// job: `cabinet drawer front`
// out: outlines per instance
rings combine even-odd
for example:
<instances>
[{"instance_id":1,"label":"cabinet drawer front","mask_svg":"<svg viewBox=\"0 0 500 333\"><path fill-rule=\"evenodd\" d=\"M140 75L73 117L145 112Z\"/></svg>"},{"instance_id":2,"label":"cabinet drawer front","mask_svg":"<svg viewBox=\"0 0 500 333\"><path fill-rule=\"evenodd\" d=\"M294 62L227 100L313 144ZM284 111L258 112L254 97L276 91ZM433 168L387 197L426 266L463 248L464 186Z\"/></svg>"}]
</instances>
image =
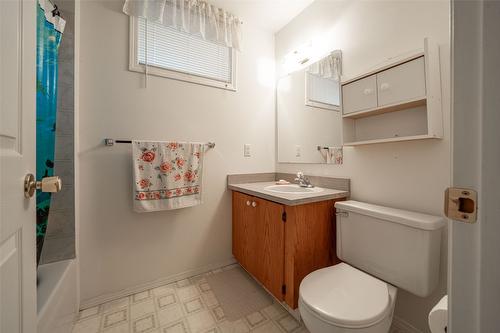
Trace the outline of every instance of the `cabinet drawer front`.
<instances>
[{"instance_id":1,"label":"cabinet drawer front","mask_svg":"<svg viewBox=\"0 0 500 333\"><path fill-rule=\"evenodd\" d=\"M344 114L360 111L377 107L377 88L376 75L373 75L347 84L342 87L342 108Z\"/></svg>"},{"instance_id":2,"label":"cabinet drawer front","mask_svg":"<svg viewBox=\"0 0 500 333\"><path fill-rule=\"evenodd\" d=\"M378 106L384 106L397 103L421 98L425 98L426 93L425 82L425 71L424 58L422 57L416 59L392 68L377 74Z\"/></svg>"}]
</instances>

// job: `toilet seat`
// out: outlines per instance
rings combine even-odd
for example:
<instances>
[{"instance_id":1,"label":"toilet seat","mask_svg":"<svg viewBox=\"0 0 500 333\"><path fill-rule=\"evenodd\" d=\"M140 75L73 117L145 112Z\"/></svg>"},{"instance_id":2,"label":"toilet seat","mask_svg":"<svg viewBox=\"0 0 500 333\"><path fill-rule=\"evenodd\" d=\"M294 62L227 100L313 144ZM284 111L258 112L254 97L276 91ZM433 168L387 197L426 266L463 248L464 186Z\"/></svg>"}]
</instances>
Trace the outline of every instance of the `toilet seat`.
<instances>
[{"instance_id":1,"label":"toilet seat","mask_svg":"<svg viewBox=\"0 0 500 333\"><path fill-rule=\"evenodd\" d=\"M315 271L305 277L301 284L299 293L300 297L299 301L303 307L321 320L337 326L351 328L360 328L372 326L384 319L391 312L389 289L388 284L345 263L340 264Z\"/></svg>"}]
</instances>

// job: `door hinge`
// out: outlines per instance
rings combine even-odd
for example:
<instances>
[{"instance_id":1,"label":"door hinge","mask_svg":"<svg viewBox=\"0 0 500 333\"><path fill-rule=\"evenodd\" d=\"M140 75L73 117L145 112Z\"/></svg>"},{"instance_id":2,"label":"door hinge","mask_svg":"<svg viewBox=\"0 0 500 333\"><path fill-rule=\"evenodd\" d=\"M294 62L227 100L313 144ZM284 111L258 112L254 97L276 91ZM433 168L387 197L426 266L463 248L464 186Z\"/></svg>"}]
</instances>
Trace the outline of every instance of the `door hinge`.
<instances>
[{"instance_id":1,"label":"door hinge","mask_svg":"<svg viewBox=\"0 0 500 333\"><path fill-rule=\"evenodd\" d=\"M445 195L444 210L447 217L451 219L460 221L468 223L475 223L477 219L477 192L471 189L465 188L459 188L451 187L446 190Z\"/></svg>"},{"instance_id":2,"label":"door hinge","mask_svg":"<svg viewBox=\"0 0 500 333\"><path fill-rule=\"evenodd\" d=\"M286 284L283 284L282 287L282 294L286 294Z\"/></svg>"},{"instance_id":3,"label":"door hinge","mask_svg":"<svg viewBox=\"0 0 500 333\"><path fill-rule=\"evenodd\" d=\"M287 221L287 215L285 210L282 214L282 221L285 222Z\"/></svg>"}]
</instances>

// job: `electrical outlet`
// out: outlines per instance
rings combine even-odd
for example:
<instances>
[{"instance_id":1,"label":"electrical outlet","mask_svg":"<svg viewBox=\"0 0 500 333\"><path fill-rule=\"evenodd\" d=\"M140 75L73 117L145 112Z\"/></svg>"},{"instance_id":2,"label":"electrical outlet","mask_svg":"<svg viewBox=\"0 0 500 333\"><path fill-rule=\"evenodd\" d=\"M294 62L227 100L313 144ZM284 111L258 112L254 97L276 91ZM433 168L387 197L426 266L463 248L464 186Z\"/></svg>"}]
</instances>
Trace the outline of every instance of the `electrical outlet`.
<instances>
[{"instance_id":1,"label":"electrical outlet","mask_svg":"<svg viewBox=\"0 0 500 333\"><path fill-rule=\"evenodd\" d=\"M249 144L244 144L244 157L251 157L251 145Z\"/></svg>"},{"instance_id":2,"label":"electrical outlet","mask_svg":"<svg viewBox=\"0 0 500 333\"><path fill-rule=\"evenodd\" d=\"M301 157L301 147L300 145L296 145L295 148L295 156L297 157Z\"/></svg>"}]
</instances>

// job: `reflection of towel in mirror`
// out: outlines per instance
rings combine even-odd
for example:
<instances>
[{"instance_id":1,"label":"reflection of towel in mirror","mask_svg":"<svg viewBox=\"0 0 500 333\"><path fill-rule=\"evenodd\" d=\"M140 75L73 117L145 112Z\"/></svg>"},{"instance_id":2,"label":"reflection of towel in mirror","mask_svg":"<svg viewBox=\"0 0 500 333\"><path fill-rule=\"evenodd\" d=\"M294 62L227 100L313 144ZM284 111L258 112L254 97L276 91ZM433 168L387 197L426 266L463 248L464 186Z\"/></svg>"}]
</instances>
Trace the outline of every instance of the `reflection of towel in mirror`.
<instances>
[{"instance_id":1,"label":"reflection of towel in mirror","mask_svg":"<svg viewBox=\"0 0 500 333\"><path fill-rule=\"evenodd\" d=\"M334 164L338 165L343 164L343 148L341 147L328 147L327 156L327 164Z\"/></svg>"},{"instance_id":2,"label":"reflection of towel in mirror","mask_svg":"<svg viewBox=\"0 0 500 333\"><path fill-rule=\"evenodd\" d=\"M134 195L134 211L139 212L146 212L176 209L202 204L201 195L203 161L205 145L198 143L166 142L145 142L133 141L133 167L134 181L133 185Z\"/></svg>"}]
</instances>

